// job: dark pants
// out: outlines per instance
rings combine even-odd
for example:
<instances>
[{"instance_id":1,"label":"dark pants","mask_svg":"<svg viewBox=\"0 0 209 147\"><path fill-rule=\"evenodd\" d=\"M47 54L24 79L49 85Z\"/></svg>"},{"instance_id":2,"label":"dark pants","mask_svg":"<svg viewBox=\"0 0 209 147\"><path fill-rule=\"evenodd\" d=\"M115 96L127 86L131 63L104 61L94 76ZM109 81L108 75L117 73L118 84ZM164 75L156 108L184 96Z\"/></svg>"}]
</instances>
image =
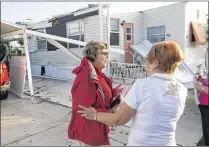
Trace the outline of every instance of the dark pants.
<instances>
[{"instance_id":1,"label":"dark pants","mask_svg":"<svg viewBox=\"0 0 209 147\"><path fill-rule=\"evenodd\" d=\"M199 105L200 113L201 113L202 123L203 136L205 143L206 146L209 146L209 106Z\"/></svg>"}]
</instances>

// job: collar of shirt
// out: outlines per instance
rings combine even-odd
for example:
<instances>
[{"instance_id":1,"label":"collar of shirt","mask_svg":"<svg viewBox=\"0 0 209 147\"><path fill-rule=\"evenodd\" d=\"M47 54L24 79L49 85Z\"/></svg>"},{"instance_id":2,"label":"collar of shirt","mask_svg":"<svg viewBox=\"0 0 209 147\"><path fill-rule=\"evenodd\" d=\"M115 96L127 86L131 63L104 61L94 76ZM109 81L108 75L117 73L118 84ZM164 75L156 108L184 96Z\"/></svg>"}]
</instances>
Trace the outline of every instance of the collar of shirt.
<instances>
[{"instance_id":1,"label":"collar of shirt","mask_svg":"<svg viewBox=\"0 0 209 147\"><path fill-rule=\"evenodd\" d=\"M175 76L173 75L164 74L160 73L156 73L151 76L152 77L156 77L169 80L176 80Z\"/></svg>"},{"instance_id":2,"label":"collar of shirt","mask_svg":"<svg viewBox=\"0 0 209 147\"><path fill-rule=\"evenodd\" d=\"M99 69L94 66L97 73L98 78L101 79L99 78L104 77L104 74L101 69Z\"/></svg>"}]
</instances>

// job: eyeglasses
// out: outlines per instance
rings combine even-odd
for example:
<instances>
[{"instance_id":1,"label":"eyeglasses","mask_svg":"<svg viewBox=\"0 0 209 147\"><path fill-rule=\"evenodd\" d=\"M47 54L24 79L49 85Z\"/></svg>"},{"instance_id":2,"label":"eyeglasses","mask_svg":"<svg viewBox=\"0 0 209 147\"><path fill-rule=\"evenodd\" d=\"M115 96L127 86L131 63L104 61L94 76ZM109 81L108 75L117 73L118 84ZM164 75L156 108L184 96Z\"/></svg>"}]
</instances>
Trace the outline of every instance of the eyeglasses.
<instances>
[{"instance_id":1,"label":"eyeglasses","mask_svg":"<svg viewBox=\"0 0 209 147\"><path fill-rule=\"evenodd\" d=\"M109 56L109 52L100 52L102 53L98 53L96 54L101 54L105 56Z\"/></svg>"}]
</instances>

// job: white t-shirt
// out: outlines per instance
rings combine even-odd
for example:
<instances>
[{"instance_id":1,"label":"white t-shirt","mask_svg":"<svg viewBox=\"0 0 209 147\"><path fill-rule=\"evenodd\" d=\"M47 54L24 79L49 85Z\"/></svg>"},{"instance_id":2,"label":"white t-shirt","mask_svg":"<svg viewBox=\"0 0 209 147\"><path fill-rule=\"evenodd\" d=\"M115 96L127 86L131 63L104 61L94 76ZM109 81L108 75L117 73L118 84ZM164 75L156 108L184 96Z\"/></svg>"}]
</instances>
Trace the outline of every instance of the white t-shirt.
<instances>
[{"instance_id":1,"label":"white t-shirt","mask_svg":"<svg viewBox=\"0 0 209 147\"><path fill-rule=\"evenodd\" d=\"M175 133L177 122L183 113L185 105L185 102L187 94L187 90L174 76L162 74L157 73L147 78L139 79L135 82L125 98L124 102L134 109L136 109L136 113L133 118L133 122L128 140L128 146L175 146L176 144L175 137Z\"/></svg>"}]
</instances>

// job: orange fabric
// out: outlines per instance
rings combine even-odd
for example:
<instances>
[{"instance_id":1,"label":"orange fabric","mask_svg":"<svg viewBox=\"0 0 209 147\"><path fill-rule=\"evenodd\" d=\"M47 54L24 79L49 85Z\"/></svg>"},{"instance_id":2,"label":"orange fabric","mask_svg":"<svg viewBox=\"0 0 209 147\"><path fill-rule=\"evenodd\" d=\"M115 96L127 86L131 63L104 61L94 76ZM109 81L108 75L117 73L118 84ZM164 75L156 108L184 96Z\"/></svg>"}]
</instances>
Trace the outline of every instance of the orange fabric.
<instances>
[{"instance_id":1,"label":"orange fabric","mask_svg":"<svg viewBox=\"0 0 209 147\"><path fill-rule=\"evenodd\" d=\"M192 25L193 33L195 37L196 43L200 45L205 45L206 44L206 40L202 26L200 23L193 22L191 23Z\"/></svg>"},{"instance_id":2,"label":"orange fabric","mask_svg":"<svg viewBox=\"0 0 209 147\"><path fill-rule=\"evenodd\" d=\"M1 86L7 81L9 80L9 74L7 69L6 64L2 63L0 65L1 67L0 68L2 69L2 73L0 73L1 78L0 85Z\"/></svg>"}]
</instances>

